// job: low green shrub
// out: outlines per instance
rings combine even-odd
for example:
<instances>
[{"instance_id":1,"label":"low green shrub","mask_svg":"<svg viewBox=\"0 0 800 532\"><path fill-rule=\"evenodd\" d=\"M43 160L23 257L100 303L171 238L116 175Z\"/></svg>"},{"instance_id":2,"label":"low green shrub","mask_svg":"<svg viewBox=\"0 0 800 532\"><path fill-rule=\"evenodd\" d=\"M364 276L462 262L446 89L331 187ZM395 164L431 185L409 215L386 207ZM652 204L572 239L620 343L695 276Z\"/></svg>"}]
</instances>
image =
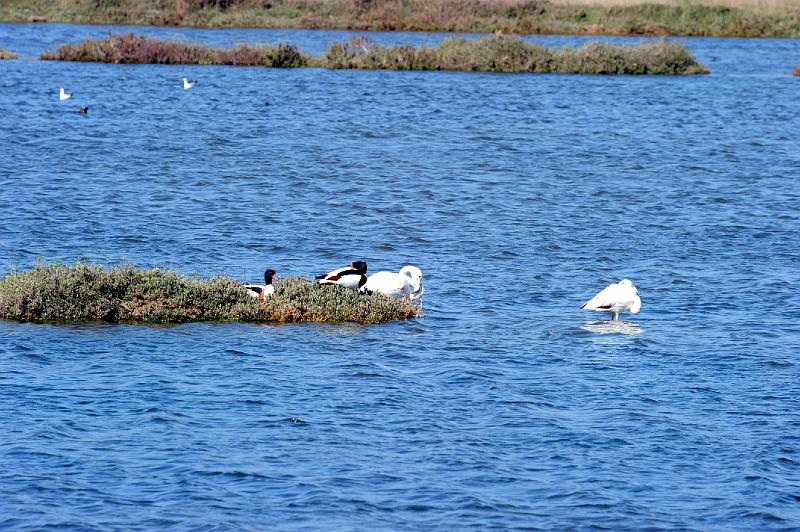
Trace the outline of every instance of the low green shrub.
<instances>
[{"instance_id":1,"label":"low green shrub","mask_svg":"<svg viewBox=\"0 0 800 532\"><path fill-rule=\"evenodd\" d=\"M86 39L83 43L59 45L55 52L47 51L40 56L42 60L82 61L87 62L147 64L187 64L255 66L286 68L309 66L309 57L302 53L296 46L289 44L280 44L273 46L252 46L240 45L235 49L223 50L213 49L202 45L181 43L151 39L129 33L122 35L110 35L104 39Z\"/></svg>"},{"instance_id":2,"label":"low green shrub","mask_svg":"<svg viewBox=\"0 0 800 532\"><path fill-rule=\"evenodd\" d=\"M99 266L79 263L73 266L39 265L29 271L10 274L0 279L0 318L35 322L100 320L111 322L176 323L195 321L296 322L318 322L322 323L353 322L369 324L414 318L420 314L422 308L403 301L396 301L380 294L367 295L335 286L325 286L300 278L287 278L275 282L275 293L263 301L248 295L241 283L223 276L205 280L186 277L172 271L157 269L138 269L129 265L107 269Z\"/></svg>"},{"instance_id":3,"label":"low green shrub","mask_svg":"<svg viewBox=\"0 0 800 532\"><path fill-rule=\"evenodd\" d=\"M707 68L699 64L682 45L665 41L642 44L638 46L618 46L596 43L588 44L578 49L553 50L527 43L516 37L496 36L468 41L464 39L446 39L437 46L416 48L412 46L383 47L366 36L356 36L346 41L331 44L321 58L304 55L292 44L279 44L275 46L241 46L228 50L218 50L199 45L160 41L129 34L98 40L88 39L82 43L59 46L55 53L46 52L41 59L52 60L133 63L232 65L259 66L278 68L321 66L332 69L433 70L521 73L620 74L701 74L709 72Z\"/></svg>"},{"instance_id":4,"label":"low green shrub","mask_svg":"<svg viewBox=\"0 0 800 532\"><path fill-rule=\"evenodd\" d=\"M345 42L332 44L320 60L320 65L333 69L442 70L496 72L567 73L572 74L658 74L675 75L708 73L708 69L702 65L680 44L663 41L631 46L619 46L597 43L591 43L577 49L552 50L531 44L514 37L497 36L468 41L461 39L447 39L437 46L416 48L408 46L384 47L363 36L357 36Z\"/></svg>"}]
</instances>

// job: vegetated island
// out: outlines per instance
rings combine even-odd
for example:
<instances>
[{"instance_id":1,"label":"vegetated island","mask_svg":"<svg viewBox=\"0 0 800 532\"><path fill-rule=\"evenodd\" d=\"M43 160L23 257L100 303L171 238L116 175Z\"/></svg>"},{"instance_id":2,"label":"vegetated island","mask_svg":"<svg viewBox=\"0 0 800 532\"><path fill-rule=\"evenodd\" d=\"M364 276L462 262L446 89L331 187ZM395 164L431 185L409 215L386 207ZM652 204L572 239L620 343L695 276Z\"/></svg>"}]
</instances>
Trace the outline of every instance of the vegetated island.
<instances>
[{"instance_id":1,"label":"vegetated island","mask_svg":"<svg viewBox=\"0 0 800 532\"><path fill-rule=\"evenodd\" d=\"M241 46L225 50L209 48L202 45L160 41L129 34L97 40L89 39L81 43L61 45L53 52L47 51L40 57L45 60L83 61L113 63L229 65L274 67L279 68L320 67L335 69L436 70L520 73L615 74L649 74L672 75L703 74L710 72L680 44L663 41L630 46L591 43L579 48L549 49L527 43L516 37L496 36L470 41L462 39L447 39L435 47L419 47L407 46L385 47L364 36L356 36L344 42L331 44L323 55L318 57L305 54L292 44L280 44L273 46Z\"/></svg>"},{"instance_id":2,"label":"vegetated island","mask_svg":"<svg viewBox=\"0 0 800 532\"><path fill-rule=\"evenodd\" d=\"M17 55L15 53L1 49L0 50L0 60L5 60L16 59Z\"/></svg>"},{"instance_id":3,"label":"vegetated island","mask_svg":"<svg viewBox=\"0 0 800 532\"><path fill-rule=\"evenodd\" d=\"M765 2L761 0L726 0L722 6L718 0L704 4L702 0L664 0L654 3L643 0L633 6L619 0L248 0L59 0L3 0L0 4L0 21L192 26L197 27L248 27L326 29L370 31L426 31L435 32L551 34L671 35L729 37L800 37L800 6L792 2Z\"/></svg>"},{"instance_id":4,"label":"vegetated island","mask_svg":"<svg viewBox=\"0 0 800 532\"><path fill-rule=\"evenodd\" d=\"M29 271L9 274L0 279L0 318L22 321L41 322L101 321L163 324L202 321L272 322L285 323L313 322L324 323L354 322L366 324L375 324L393 320L406 320L420 316L421 307L404 301L396 301L381 294L361 294L356 291L335 286L324 286L302 278L281 279L275 283L275 292L263 301L249 296L241 283L223 276L205 280L186 277L172 271L157 269L138 269L130 265L108 268L78 262L75 266L51 265L38 265Z\"/></svg>"}]
</instances>

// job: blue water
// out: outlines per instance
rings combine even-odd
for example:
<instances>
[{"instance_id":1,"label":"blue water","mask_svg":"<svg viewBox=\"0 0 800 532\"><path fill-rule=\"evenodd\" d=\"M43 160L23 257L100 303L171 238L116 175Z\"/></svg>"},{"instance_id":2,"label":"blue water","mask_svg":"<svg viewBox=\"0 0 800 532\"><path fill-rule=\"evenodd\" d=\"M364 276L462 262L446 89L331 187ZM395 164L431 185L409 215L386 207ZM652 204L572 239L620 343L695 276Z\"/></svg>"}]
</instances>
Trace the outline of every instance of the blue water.
<instances>
[{"instance_id":1,"label":"blue water","mask_svg":"<svg viewBox=\"0 0 800 532\"><path fill-rule=\"evenodd\" d=\"M426 297L422 319L374 326L195 324L166 327L88 323L57 325L0 322L0 529L292 529L395 530L542 528L797 529L800 525L800 120L797 79L788 75L800 59L800 41L693 39L684 42L714 74L688 78L656 78L300 70L183 66L132 66L39 62L38 53L61 42L106 35L108 27L0 25L0 47L18 51L23 60L0 62L0 273L29 268L38 260L170 267L183 273L256 281L267 265L283 275L312 275L364 258L373 272L414 264L423 269ZM136 28L143 33L214 44L291 41L317 53L342 33ZM577 308L601 288L624 277L634 279L643 300L643 312L615 324ZM381 42L436 43L441 34L375 34ZM531 38L552 47L583 42L578 37ZM183 75L200 80L195 90L181 90ZM58 102L60 85L75 93L73 101ZM88 117L72 112L78 106L90 106Z\"/></svg>"}]
</instances>

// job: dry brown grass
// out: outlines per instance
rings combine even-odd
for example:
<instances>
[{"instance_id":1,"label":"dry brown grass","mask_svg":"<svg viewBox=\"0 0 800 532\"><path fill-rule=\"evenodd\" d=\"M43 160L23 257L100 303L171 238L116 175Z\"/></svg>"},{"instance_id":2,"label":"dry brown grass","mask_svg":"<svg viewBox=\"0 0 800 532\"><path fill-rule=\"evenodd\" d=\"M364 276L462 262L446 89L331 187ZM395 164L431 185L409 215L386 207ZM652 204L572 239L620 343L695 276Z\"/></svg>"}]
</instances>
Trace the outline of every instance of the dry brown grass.
<instances>
[{"instance_id":1,"label":"dry brown grass","mask_svg":"<svg viewBox=\"0 0 800 532\"><path fill-rule=\"evenodd\" d=\"M799 3L795 0L708 0L698 1L676 0L550 0L553 4L572 5L599 5L604 6L660 4L675 5L713 5L737 8L797 8Z\"/></svg>"},{"instance_id":2,"label":"dry brown grass","mask_svg":"<svg viewBox=\"0 0 800 532\"><path fill-rule=\"evenodd\" d=\"M800 38L800 2L796 0L445 0L62 0L53 3L43 0L0 0L0 21L16 22L36 19L54 22L165 25L209 27L249 27L335 29L366 31L426 31L480 33L560 34L668 35L736 37L777 37Z\"/></svg>"}]
</instances>

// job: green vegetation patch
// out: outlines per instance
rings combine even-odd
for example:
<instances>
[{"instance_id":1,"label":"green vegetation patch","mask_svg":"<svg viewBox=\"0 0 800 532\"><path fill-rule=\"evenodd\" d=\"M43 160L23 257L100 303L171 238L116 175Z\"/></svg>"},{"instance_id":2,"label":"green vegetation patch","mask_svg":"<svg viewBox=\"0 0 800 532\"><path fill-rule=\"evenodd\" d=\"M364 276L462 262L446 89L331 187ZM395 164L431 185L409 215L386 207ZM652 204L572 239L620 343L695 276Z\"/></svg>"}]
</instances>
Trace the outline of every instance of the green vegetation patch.
<instances>
[{"instance_id":1,"label":"green vegetation patch","mask_svg":"<svg viewBox=\"0 0 800 532\"><path fill-rule=\"evenodd\" d=\"M284 68L320 66L332 69L434 70L520 73L611 74L651 74L676 75L709 73L682 45L665 41L629 46L618 46L595 43L576 49L553 50L527 43L516 37L496 36L471 41L449 38L436 47L397 46L393 47L378 46L370 37L358 36L344 42L331 44L322 57L305 56L292 44L251 47L241 46L232 50L216 50L201 45L167 42L127 34L99 40L88 39L82 43L59 46L55 53L46 52L41 59L53 60L104 62L111 63L210 64L242 65Z\"/></svg>"},{"instance_id":2,"label":"green vegetation patch","mask_svg":"<svg viewBox=\"0 0 800 532\"><path fill-rule=\"evenodd\" d=\"M309 66L310 57L300 52L298 48L289 44L279 44L275 46L252 46L240 45L234 49L214 49L201 45L151 39L129 33L96 40L90 38L81 43L61 45L54 53L47 51L40 57L45 60L56 60L113 63L158 64L187 64L257 66L280 68L288 68Z\"/></svg>"},{"instance_id":3,"label":"green vegetation patch","mask_svg":"<svg viewBox=\"0 0 800 532\"><path fill-rule=\"evenodd\" d=\"M421 47L417 49L411 46L383 47L360 35L345 42L330 45L320 64L328 68L411 70L443 70L497 72L519 72L585 74L654 74L675 75L708 73L708 69L702 65L680 44L663 41L632 46L617 46L592 42L578 49L568 48L553 50L530 44L513 37L498 36L469 41L462 39L447 39L434 48Z\"/></svg>"},{"instance_id":4,"label":"green vegetation patch","mask_svg":"<svg viewBox=\"0 0 800 532\"><path fill-rule=\"evenodd\" d=\"M367 295L335 286L323 286L302 278L289 278L276 281L274 294L262 301L249 295L241 283L223 276L205 280L186 277L172 271L157 269L138 269L129 265L108 269L78 262L75 266L40 265L27 272L12 273L0 279L0 318L36 322L59 322L97 320L111 322L172 323L206 321L278 322L282 323L315 322L323 323L354 322L370 324L418 317L421 307L378 294Z\"/></svg>"}]
</instances>

